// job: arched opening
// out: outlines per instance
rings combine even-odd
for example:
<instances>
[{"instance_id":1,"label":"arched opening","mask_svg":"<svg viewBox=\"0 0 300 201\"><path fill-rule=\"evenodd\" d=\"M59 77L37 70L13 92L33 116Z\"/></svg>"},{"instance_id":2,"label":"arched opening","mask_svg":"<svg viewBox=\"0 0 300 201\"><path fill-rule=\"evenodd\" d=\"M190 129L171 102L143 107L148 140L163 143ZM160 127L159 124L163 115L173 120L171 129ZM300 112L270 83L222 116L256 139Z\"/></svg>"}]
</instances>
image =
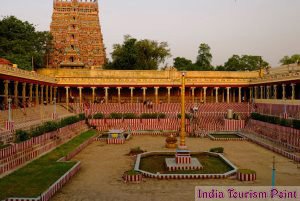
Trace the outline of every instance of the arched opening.
<instances>
[{"instance_id":1,"label":"arched opening","mask_svg":"<svg viewBox=\"0 0 300 201\"><path fill-rule=\"evenodd\" d=\"M72 55L69 60L71 61L69 62L74 62L74 57Z\"/></svg>"}]
</instances>

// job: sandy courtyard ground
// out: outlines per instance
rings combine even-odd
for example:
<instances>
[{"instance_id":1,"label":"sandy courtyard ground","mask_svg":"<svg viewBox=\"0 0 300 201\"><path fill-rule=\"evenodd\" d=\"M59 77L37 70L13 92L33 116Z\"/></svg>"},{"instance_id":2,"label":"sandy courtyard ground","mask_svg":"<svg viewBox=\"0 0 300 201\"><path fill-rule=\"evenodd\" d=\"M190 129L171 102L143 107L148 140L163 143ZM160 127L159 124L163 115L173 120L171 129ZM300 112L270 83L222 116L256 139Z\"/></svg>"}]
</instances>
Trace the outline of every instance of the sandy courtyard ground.
<instances>
[{"instance_id":1,"label":"sandy courtyard ground","mask_svg":"<svg viewBox=\"0 0 300 201\"><path fill-rule=\"evenodd\" d=\"M82 170L51 200L58 201L154 201L190 201L194 200L194 192L195 186L208 185L271 185L271 179L272 159L275 154L276 158L277 180L276 185L300 185L300 168L290 160L249 142L245 141L238 141L224 142L212 141L208 139L192 138L187 138L187 144L190 150L195 151L207 151L210 147L224 146L225 156L239 168L246 168L256 170L258 179L255 183L244 183L233 179L213 180L165 180L147 179L141 184L124 184L121 179L123 172L130 169L135 161L126 155L131 148L138 146L149 151L167 150L164 147L165 137L149 136L137 136L127 142L123 145L107 145L102 142L95 142L82 151L74 160L80 160L82 163Z\"/></svg>"}]
</instances>

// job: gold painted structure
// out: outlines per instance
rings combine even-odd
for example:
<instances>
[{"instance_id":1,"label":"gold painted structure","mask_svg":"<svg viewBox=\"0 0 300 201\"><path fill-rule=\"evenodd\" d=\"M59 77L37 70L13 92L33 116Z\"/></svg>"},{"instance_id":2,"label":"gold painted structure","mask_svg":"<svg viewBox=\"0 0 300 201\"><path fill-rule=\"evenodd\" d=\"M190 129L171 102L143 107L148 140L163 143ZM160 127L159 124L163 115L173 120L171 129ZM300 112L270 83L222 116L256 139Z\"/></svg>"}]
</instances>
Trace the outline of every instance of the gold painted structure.
<instances>
[{"instance_id":1,"label":"gold painted structure","mask_svg":"<svg viewBox=\"0 0 300 201\"><path fill-rule=\"evenodd\" d=\"M185 73L182 73L182 78L181 95L181 126L180 139L180 143L178 148L182 149L186 149L187 147L185 141L186 132L185 129L185 120L186 122L185 115Z\"/></svg>"}]
</instances>

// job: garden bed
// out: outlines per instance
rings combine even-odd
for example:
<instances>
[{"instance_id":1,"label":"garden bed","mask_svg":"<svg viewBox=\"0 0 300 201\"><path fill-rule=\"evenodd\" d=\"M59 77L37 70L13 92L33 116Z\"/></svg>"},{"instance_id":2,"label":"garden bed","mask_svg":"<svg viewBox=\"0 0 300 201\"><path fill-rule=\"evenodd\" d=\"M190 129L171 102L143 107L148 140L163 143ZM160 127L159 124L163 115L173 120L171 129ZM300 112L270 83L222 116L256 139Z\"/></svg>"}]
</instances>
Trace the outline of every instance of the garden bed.
<instances>
[{"instance_id":1,"label":"garden bed","mask_svg":"<svg viewBox=\"0 0 300 201\"><path fill-rule=\"evenodd\" d=\"M84 142L92 137L96 134L96 131L91 130L83 133L76 137L70 141L38 159L30 163L24 167L1 179L0 180L0 201L8 197L37 197L46 190L74 166L77 162L56 162L61 158L65 156L71 152Z\"/></svg>"}]
</instances>

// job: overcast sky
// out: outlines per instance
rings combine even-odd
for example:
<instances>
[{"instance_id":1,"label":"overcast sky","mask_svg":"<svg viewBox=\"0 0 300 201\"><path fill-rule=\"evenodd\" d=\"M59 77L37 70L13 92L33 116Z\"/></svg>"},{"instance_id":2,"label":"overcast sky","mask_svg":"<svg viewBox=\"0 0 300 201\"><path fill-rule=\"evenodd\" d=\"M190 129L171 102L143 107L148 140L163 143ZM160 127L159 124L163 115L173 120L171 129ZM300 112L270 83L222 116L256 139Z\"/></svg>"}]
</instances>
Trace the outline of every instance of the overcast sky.
<instances>
[{"instance_id":1,"label":"overcast sky","mask_svg":"<svg viewBox=\"0 0 300 201\"><path fill-rule=\"evenodd\" d=\"M223 64L228 58L234 54L245 54L260 55L273 66L278 66L278 61L285 55L291 55L296 53L300 53L300 0L99 0L100 8L100 18L105 45L109 56L112 50L112 45L116 43L122 43L124 34L128 34L141 40L145 38L160 41L167 41L170 47L173 57L182 56L195 61L197 54L199 43L206 43L210 45L213 56L213 64L218 65ZM0 12L0 16L14 15L22 20L26 20L36 25L38 30L49 30L53 6L53 0L17 0L7 1L1 0ZM167 62L170 66L173 64L173 60L171 57Z\"/></svg>"}]
</instances>

